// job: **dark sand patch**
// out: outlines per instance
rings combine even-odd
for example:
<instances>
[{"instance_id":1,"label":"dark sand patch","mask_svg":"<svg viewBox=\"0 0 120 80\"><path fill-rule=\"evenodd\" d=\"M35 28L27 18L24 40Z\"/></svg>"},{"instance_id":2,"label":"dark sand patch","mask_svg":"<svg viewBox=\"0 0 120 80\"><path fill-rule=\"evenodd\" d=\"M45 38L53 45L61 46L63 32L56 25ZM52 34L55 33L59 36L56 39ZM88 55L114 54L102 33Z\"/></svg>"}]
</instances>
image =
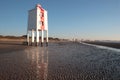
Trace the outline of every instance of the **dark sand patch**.
<instances>
[{"instance_id":1,"label":"dark sand patch","mask_svg":"<svg viewBox=\"0 0 120 80\"><path fill-rule=\"evenodd\" d=\"M96 42L92 41L94 42L84 42L86 43L98 45L110 47L120 49L120 43L107 42Z\"/></svg>"},{"instance_id":2,"label":"dark sand patch","mask_svg":"<svg viewBox=\"0 0 120 80\"><path fill-rule=\"evenodd\" d=\"M23 50L28 47L25 45L24 46L22 41L0 41L0 54L3 53L8 53L16 51Z\"/></svg>"}]
</instances>

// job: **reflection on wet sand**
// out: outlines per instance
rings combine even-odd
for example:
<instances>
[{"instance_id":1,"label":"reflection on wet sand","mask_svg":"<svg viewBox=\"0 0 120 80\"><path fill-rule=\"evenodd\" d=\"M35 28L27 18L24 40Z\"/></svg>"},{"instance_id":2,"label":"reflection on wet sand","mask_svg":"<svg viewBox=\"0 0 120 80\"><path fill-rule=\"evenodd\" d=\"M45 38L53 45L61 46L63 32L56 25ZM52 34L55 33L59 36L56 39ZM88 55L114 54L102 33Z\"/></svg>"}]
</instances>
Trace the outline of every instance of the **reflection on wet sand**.
<instances>
[{"instance_id":1,"label":"reflection on wet sand","mask_svg":"<svg viewBox=\"0 0 120 80\"><path fill-rule=\"evenodd\" d=\"M120 80L120 56L119 52L106 49L102 49L94 46L91 46L79 43L52 43L47 47L31 47L24 50L11 52L3 54L0 54L0 80ZM48 58L49 56L49 60ZM48 64L49 62L49 66Z\"/></svg>"},{"instance_id":2,"label":"reflection on wet sand","mask_svg":"<svg viewBox=\"0 0 120 80\"><path fill-rule=\"evenodd\" d=\"M37 68L35 68L36 72L36 75L37 79L43 80L47 80L47 75L48 71L47 67L48 69L48 48L47 47L43 47L39 48L41 47L36 47L36 48L29 50L25 51L27 52L27 58L31 61L31 65L33 65Z\"/></svg>"}]
</instances>

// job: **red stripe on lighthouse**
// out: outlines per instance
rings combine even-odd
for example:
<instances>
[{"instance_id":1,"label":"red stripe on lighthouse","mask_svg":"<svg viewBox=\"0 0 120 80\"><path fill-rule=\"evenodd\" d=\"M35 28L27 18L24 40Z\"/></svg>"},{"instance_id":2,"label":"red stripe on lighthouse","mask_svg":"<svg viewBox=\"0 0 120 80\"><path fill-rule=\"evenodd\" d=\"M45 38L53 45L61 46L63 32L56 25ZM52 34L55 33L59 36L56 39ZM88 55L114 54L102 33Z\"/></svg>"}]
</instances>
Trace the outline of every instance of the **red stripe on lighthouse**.
<instances>
[{"instance_id":1,"label":"red stripe on lighthouse","mask_svg":"<svg viewBox=\"0 0 120 80\"><path fill-rule=\"evenodd\" d=\"M45 29L44 24L44 9L41 8L41 15L42 13L41 20L42 23L41 30L44 30Z\"/></svg>"},{"instance_id":2,"label":"red stripe on lighthouse","mask_svg":"<svg viewBox=\"0 0 120 80\"><path fill-rule=\"evenodd\" d=\"M42 31L43 30L45 29L44 22L44 10L41 6L37 6L38 9L40 9L42 15L40 17L40 21L41 19L42 26L40 26Z\"/></svg>"}]
</instances>

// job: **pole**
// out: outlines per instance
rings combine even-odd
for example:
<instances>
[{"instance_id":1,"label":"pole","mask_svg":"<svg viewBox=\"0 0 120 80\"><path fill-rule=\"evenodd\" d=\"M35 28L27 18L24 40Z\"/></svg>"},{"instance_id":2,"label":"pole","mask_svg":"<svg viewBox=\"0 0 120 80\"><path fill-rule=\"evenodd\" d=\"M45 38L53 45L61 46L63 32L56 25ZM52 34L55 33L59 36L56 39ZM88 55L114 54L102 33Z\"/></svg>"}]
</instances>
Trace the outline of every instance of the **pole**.
<instances>
[{"instance_id":1,"label":"pole","mask_svg":"<svg viewBox=\"0 0 120 80\"><path fill-rule=\"evenodd\" d=\"M46 46L48 46L48 30L46 30Z\"/></svg>"},{"instance_id":2,"label":"pole","mask_svg":"<svg viewBox=\"0 0 120 80\"><path fill-rule=\"evenodd\" d=\"M39 44L39 32L40 31L36 30L36 46L40 45Z\"/></svg>"},{"instance_id":3,"label":"pole","mask_svg":"<svg viewBox=\"0 0 120 80\"><path fill-rule=\"evenodd\" d=\"M43 46L44 38L44 33L42 29L41 33L42 37L41 35L41 46Z\"/></svg>"},{"instance_id":4,"label":"pole","mask_svg":"<svg viewBox=\"0 0 120 80\"><path fill-rule=\"evenodd\" d=\"M32 29L32 46L34 43L34 29Z\"/></svg>"},{"instance_id":5,"label":"pole","mask_svg":"<svg viewBox=\"0 0 120 80\"><path fill-rule=\"evenodd\" d=\"M27 31L27 44L29 47L29 31Z\"/></svg>"}]
</instances>

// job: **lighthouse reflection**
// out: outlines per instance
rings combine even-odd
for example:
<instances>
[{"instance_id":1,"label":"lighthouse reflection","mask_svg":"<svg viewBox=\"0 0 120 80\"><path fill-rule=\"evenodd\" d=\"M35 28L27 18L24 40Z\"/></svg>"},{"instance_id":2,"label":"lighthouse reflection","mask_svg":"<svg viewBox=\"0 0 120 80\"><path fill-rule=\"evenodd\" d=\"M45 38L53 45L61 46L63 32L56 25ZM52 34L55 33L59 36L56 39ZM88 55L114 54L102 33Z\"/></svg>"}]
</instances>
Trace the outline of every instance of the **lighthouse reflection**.
<instances>
[{"instance_id":1,"label":"lighthouse reflection","mask_svg":"<svg viewBox=\"0 0 120 80\"><path fill-rule=\"evenodd\" d=\"M36 77L34 77L38 80L47 80L48 66L48 48L46 47L34 47L36 48L31 49L27 55L27 58L30 60L31 64L33 67L35 71Z\"/></svg>"}]
</instances>

